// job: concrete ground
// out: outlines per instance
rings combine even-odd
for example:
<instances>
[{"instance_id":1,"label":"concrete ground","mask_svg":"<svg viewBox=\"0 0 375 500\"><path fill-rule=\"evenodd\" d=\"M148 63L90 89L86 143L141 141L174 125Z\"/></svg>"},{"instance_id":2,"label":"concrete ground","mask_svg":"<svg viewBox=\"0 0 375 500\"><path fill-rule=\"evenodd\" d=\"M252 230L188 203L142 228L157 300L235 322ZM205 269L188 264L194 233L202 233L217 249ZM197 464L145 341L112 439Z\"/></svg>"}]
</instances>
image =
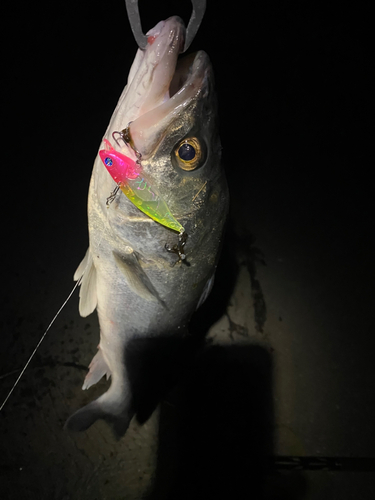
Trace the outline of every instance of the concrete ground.
<instances>
[{"instance_id":1,"label":"concrete ground","mask_svg":"<svg viewBox=\"0 0 375 500\"><path fill-rule=\"evenodd\" d=\"M146 405L143 425L134 419L125 437L116 441L107 425L100 421L82 435L63 431L64 422L72 412L105 391L106 380L84 393L80 388L99 339L97 316L79 317L77 291L60 314L0 415L0 497L6 499L107 500L210 498L253 498L292 500L373 500L375 489L375 436L373 425L375 412L374 259L371 170L373 165L372 138L365 120L374 102L367 82L366 23L359 30L354 17L339 17L327 7L324 12L296 11L286 5L285 10L270 6L251 11L249 31L232 40L207 37L210 27L226 34L225 27L239 22L234 12L224 21L217 11L193 43L207 51L213 60L219 96L223 153L231 195L231 213L213 294L191 323L192 339L158 348L145 373L159 396L156 407ZM92 161L133 56L132 50L116 81L99 78L96 65L108 55L99 40L79 31L85 17L83 6L71 20L69 3L61 18L73 24L74 44L58 23L30 38L31 55L51 44L56 26L62 41L48 67L24 53L20 70L15 56L9 63L11 103L22 101L8 120L12 146L7 146L5 167L15 178L4 183L1 316L0 401L5 397L40 337L73 286L72 276L87 247L86 196ZM94 11L90 34L101 21L102 10ZM244 61L250 61L251 78L244 76ZM114 30L113 48L120 45L119 30ZM125 44L135 47L130 34Z\"/></svg>"}]
</instances>

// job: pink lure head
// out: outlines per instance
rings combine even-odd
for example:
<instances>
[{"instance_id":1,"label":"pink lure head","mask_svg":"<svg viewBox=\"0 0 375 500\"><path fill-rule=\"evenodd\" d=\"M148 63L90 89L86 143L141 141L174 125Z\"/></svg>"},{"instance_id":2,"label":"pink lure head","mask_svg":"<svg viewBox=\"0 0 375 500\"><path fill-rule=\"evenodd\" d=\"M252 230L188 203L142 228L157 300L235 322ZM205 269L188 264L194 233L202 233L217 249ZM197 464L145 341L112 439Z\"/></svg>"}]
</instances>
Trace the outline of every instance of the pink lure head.
<instances>
[{"instance_id":1,"label":"pink lure head","mask_svg":"<svg viewBox=\"0 0 375 500\"><path fill-rule=\"evenodd\" d=\"M127 179L133 179L137 178L140 172L140 168L136 162L123 154L116 151L112 146L108 140L104 139L106 149L100 150L99 153L101 159L104 165L116 183L125 183Z\"/></svg>"}]
</instances>

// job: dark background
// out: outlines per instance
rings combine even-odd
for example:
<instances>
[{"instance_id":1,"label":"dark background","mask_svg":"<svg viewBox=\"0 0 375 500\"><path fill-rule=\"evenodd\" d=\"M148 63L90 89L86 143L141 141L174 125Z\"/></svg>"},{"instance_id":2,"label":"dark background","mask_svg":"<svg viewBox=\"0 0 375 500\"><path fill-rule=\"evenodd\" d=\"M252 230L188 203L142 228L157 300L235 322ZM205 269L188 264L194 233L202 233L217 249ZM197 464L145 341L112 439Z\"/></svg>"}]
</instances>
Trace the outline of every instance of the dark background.
<instances>
[{"instance_id":1,"label":"dark background","mask_svg":"<svg viewBox=\"0 0 375 500\"><path fill-rule=\"evenodd\" d=\"M299 244L300 252L320 256L320 270L342 296L351 325L361 325L358 331L348 328L345 335L357 337L366 356L367 370L353 391L373 385L374 310L373 289L374 267L373 224L373 132L374 94L371 15L362 3L347 6L334 2L277 1L220 3L209 0L205 18L189 51L203 49L209 54L214 68L219 102L221 139L232 204L230 226L239 237L257 237L255 228L263 228L268 235L275 230ZM124 4L121 0L95 1L69 0L65 2L18 2L6 6L3 12L2 101L2 257L2 339L0 375L20 367L51 318L71 289L73 274L87 247L87 191L93 163L100 142L123 87L136 50L136 44L129 27ZM190 1L139 2L144 32L169 15L180 14L187 23L190 13ZM341 364L342 372L362 370L360 354L355 365ZM340 498L371 498L363 493ZM15 441L8 431L7 449ZM8 382L0 394L5 397Z\"/></svg>"}]
</instances>

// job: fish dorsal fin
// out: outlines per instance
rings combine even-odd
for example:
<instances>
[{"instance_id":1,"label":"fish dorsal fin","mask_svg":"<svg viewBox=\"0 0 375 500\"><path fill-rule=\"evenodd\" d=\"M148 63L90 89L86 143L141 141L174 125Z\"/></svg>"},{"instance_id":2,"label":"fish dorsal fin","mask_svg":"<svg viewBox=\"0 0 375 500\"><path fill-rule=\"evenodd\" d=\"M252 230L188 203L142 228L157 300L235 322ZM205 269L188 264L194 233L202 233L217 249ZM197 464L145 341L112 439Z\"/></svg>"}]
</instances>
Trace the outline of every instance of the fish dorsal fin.
<instances>
[{"instance_id":1,"label":"fish dorsal fin","mask_svg":"<svg viewBox=\"0 0 375 500\"><path fill-rule=\"evenodd\" d=\"M88 249L84 258L78 267L74 275L74 280L79 280L82 276L82 281L80 287L80 291L79 296L80 298L79 307L80 316L85 317L92 313L95 309L97 304L96 275L96 271L90 250Z\"/></svg>"},{"instance_id":2,"label":"fish dorsal fin","mask_svg":"<svg viewBox=\"0 0 375 500\"><path fill-rule=\"evenodd\" d=\"M118 268L126 279L127 283L132 291L145 300L160 303L165 307L164 303L159 296L155 288L142 268L136 255L133 250L130 249L128 253L120 254L116 252L113 252L114 259Z\"/></svg>"}]
</instances>

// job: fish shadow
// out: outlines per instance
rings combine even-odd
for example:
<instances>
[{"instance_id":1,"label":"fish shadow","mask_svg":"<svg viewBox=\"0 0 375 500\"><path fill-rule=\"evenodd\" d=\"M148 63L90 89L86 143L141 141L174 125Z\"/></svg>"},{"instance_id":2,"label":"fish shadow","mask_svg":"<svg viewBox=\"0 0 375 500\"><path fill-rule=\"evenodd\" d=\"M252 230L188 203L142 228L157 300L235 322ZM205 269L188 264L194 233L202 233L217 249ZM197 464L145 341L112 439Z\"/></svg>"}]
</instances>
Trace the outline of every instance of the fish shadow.
<instances>
[{"instance_id":1,"label":"fish shadow","mask_svg":"<svg viewBox=\"0 0 375 500\"><path fill-rule=\"evenodd\" d=\"M191 339L162 338L140 340L137 344L137 367L132 367L133 383L136 389L134 399L137 419L141 424L147 420L155 407L160 402L159 437L158 458L153 486L145 498L151 500L162 498L166 500L200 498L210 499L225 498L239 498L245 493L251 493L251 498L262 498L253 494L261 492L267 468L267 457L272 455L273 443L272 366L269 352L262 347L253 345L243 346L233 345L229 346L209 345L203 342L200 346Z\"/></svg>"},{"instance_id":2,"label":"fish shadow","mask_svg":"<svg viewBox=\"0 0 375 500\"><path fill-rule=\"evenodd\" d=\"M179 381L187 369L199 346L200 341L193 337L158 336L157 338L140 338L131 340L127 345L125 356L125 360L132 393L133 407L137 421L142 424L146 422L159 404Z\"/></svg>"},{"instance_id":3,"label":"fish shadow","mask_svg":"<svg viewBox=\"0 0 375 500\"><path fill-rule=\"evenodd\" d=\"M225 498L246 498L268 500L301 500L306 494L306 479L300 475L283 475L274 470L272 459L274 450L274 416L272 386L273 371L271 355L267 349L258 345L206 345L200 350L184 375L160 406L157 464L153 484L143 500L167 500L199 498L210 500Z\"/></svg>"},{"instance_id":4,"label":"fish shadow","mask_svg":"<svg viewBox=\"0 0 375 500\"><path fill-rule=\"evenodd\" d=\"M266 350L258 346L216 346L203 347L180 382L161 405L160 413L158 458L154 483L152 489L145 498L151 500L162 498L166 500L200 498L210 499L225 498L247 498L244 494L249 493L252 499L255 492L261 491L267 456L272 453L272 410L271 385L272 373L270 357Z\"/></svg>"}]
</instances>

